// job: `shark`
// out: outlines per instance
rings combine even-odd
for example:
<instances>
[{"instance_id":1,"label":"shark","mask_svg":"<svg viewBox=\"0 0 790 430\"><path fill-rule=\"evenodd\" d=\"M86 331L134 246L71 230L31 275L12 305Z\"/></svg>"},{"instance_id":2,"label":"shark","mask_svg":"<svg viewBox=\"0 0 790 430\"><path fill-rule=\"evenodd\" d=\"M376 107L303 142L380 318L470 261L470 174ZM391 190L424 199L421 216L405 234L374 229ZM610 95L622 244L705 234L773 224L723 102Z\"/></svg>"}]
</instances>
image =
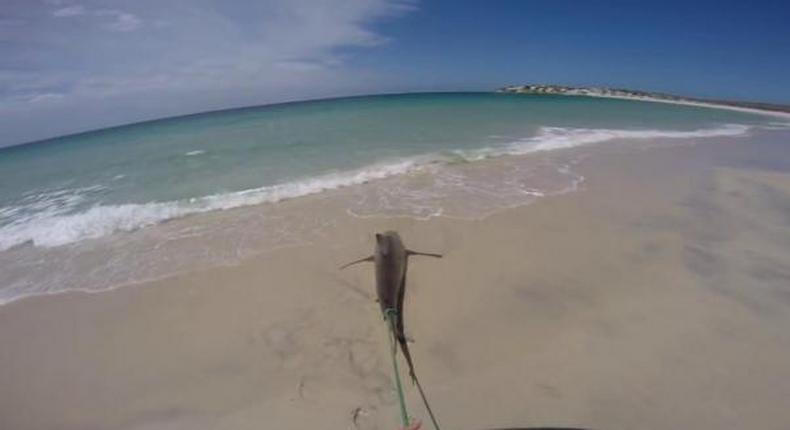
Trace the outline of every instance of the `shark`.
<instances>
[{"instance_id":1,"label":"shark","mask_svg":"<svg viewBox=\"0 0 790 430\"><path fill-rule=\"evenodd\" d=\"M393 230L375 234L376 243L373 254L367 257L356 260L341 266L341 270L358 263L369 262L374 262L377 299L385 319L394 316L394 324L390 324L394 336L409 367L409 374L413 382L417 385L419 392L432 420L436 421L414 369L413 361L409 350L407 337L405 337L403 311L409 256L427 256L437 258L442 258L441 254L414 251L406 248L399 234Z\"/></svg>"}]
</instances>

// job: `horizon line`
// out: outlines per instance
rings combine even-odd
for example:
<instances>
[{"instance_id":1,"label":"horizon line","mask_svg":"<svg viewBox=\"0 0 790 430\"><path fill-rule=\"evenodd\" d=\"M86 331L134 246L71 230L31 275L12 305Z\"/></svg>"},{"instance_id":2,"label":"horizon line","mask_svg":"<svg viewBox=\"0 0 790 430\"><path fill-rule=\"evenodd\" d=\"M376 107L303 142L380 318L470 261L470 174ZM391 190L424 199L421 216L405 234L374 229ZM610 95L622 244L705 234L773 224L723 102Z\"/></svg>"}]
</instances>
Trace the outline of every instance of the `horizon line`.
<instances>
[{"instance_id":1,"label":"horizon line","mask_svg":"<svg viewBox=\"0 0 790 430\"><path fill-rule=\"evenodd\" d=\"M508 94L497 91L503 88L526 84L509 84L490 90L442 90L390 92L344 95L291 100L268 103L221 108L136 121L87 130L1 146L0 151L25 146L51 143L58 140L74 138L79 136L86 135L142 125L214 114L263 108L269 108L307 103L311 103L370 97L441 94ZM768 106L780 108L790 109L790 104L740 100L703 98L678 95L647 90L635 90L630 88L586 85L577 88L593 88L612 89L632 91L639 91L675 97L688 100L721 104L729 103L738 104L738 103ZM536 94L542 96L589 97L584 95ZM571 86L562 84L536 84L550 86Z\"/></svg>"}]
</instances>

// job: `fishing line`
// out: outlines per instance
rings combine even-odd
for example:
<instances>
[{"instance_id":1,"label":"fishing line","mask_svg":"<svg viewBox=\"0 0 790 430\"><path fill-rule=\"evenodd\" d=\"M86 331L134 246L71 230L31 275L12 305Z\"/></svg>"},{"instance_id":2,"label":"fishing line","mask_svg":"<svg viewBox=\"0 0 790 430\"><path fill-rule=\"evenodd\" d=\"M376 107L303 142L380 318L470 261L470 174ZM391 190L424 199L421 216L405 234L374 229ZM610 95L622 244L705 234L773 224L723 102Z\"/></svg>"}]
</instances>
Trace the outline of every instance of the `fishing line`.
<instances>
[{"instance_id":1,"label":"fishing line","mask_svg":"<svg viewBox=\"0 0 790 430\"><path fill-rule=\"evenodd\" d=\"M396 331L396 326L395 319L398 315L395 309L390 308L385 311L385 314L390 326L390 336L392 340L392 345L391 352L396 383L396 387L400 404L401 418L404 427L409 426L409 420L406 408L404 395L399 373L397 362L397 339L395 335ZM431 408L424 391L413 369L411 368L413 381L417 387L419 392L433 425L436 430L441 430Z\"/></svg>"}]
</instances>

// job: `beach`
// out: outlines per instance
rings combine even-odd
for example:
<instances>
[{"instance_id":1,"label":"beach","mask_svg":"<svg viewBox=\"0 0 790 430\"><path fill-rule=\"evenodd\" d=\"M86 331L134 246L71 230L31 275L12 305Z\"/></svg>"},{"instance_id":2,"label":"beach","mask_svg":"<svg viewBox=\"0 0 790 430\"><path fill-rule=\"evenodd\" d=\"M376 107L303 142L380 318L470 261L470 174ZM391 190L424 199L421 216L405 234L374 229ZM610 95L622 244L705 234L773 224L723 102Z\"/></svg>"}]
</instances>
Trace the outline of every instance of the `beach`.
<instances>
[{"instance_id":1,"label":"beach","mask_svg":"<svg viewBox=\"0 0 790 430\"><path fill-rule=\"evenodd\" d=\"M254 429L267 428L396 429L398 417L386 329L375 300L372 266L360 265L339 271L339 265L371 254L374 232L397 229L410 249L445 254L441 260L413 257L409 269L404 321L417 371L443 429L556 426L604 429L729 428L783 429L790 420L790 311L790 158L787 154L788 134L768 131L750 140L722 137L680 143L631 145L626 142L556 151L559 158L572 151L575 171L583 180L575 190L560 192L472 219L449 217L354 216L331 195L303 197L279 203L282 214L342 213L310 237L229 262L104 292L68 292L23 298L0 306L0 429ZM405 383L410 415L429 422L414 385ZM196 249L209 249L217 243L199 238L187 244ZM172 222L200 222L196 217Z\"/></svg>"},{"instance_id":2,"label":"beach","mask_svg":"<svg viewBox=\"0 0 790 430\"><path fill-rule=\"evenodd\" d=\"M574 169L585 149L626 140L630 146L671 145L705 139L749 138L754 133L786 130L789 123L772 116L705 107L606 98L461 92L374 95L259 106L158 120L0 149L0 305L25 297L69 291L100 291L169 277L207 267L234 264L265 251L310 243L350 215L359 218L379 217L444 218L475 220L546 197L576 191L585 178ZM316 207L301 211L295 201L311 201Z\"/></svg>"}]
</instances>

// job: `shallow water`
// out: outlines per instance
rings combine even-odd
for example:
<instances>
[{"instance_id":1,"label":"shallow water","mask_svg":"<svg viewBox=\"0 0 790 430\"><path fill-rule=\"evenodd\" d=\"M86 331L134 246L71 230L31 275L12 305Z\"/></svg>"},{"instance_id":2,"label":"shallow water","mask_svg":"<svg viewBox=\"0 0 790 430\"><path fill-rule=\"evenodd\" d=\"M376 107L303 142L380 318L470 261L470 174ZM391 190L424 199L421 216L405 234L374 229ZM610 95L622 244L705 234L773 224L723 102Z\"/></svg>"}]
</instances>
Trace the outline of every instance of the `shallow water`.
<instances>
[{"instance_id":1,"label":"shallow water","mask_svg":"<svg viewBox=\"0 0 790 430\"><path fill-rule=\"evenodd\" d=\"M600 98L463 93L359 97L269 106L203 114L121 127L0 150L0 302L26 295L74 289L101 289L162 276L200 265L231 263L252 252L301 243L314 232L332 225L332 212L357 216L391 216L476 218L544 196L578 189L584 178L572 171L579 155L567 149L606 142L680 142L716 138L747 138L761 129L785 126L774 118L724 110ZM282 207L283 201L307 195L327 208L307 214Z\"/></svg>"}]
</instances>

